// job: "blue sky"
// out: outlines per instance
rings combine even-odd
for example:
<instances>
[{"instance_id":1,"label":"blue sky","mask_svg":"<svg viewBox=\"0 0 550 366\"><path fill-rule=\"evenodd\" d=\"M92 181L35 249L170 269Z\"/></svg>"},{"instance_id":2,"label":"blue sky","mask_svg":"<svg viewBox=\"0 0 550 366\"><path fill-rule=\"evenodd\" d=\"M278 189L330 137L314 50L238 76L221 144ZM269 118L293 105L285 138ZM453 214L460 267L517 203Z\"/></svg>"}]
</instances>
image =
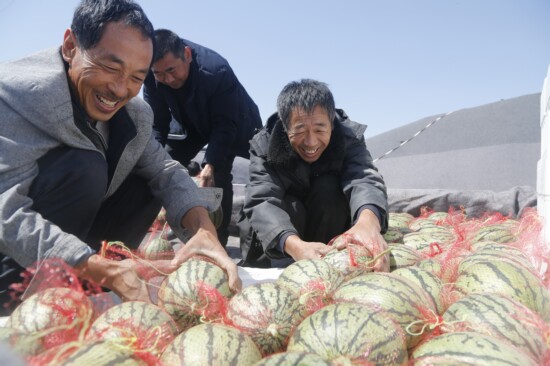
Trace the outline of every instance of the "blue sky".
<instances>
[{"instance_id":1,"label":"blue sky","mask_svg":"<svg viewBox=\"0 0 550 366\"><path fill-rule=\"evenodd\" d=\"M333 92L338 107L344 109L353 120L369 125L365 136L370 137L427 116L480 105L540 91L550 63L550 0L235 0L138 0L156 27L171 29L183 37L213 49L227 58L239 78L258 105L264 121L274 111L277 94L287 82L306 77L325 81ZM64 31L70 24L77 0L0 0L0 61L12 60L42 49L60 45Z\"/></svg>"}]
</instances>

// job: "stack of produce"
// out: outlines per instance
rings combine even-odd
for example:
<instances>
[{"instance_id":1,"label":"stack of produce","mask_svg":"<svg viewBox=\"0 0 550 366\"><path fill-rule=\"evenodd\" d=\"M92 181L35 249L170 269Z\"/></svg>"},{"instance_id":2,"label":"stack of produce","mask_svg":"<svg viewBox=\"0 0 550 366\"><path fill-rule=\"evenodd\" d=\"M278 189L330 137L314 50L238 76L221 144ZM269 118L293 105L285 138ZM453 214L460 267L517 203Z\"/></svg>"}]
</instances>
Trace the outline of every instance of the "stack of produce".
<instances>
[{"instance_id":1,"label":"stack of produce","mask_svg":"<svg viewBox=\"0 0 550 366\"><path fill-rule=\"evenodd\" d=\"M186 262L176 271L161 278L157 305L129 302L107 308L90 302L84 292L62 288L42 289L24 301L10 317L5 327L0 329L0 340L10 343L31 365L60 365L83 364L92 360L96 366L115 361L133 365L331 365L550 365L550 248L538 238L542 226L534 211L514 220L496 213L478 218L468 217L463 211L435 212L425 209L418 218L404 213L389 213L390 228L384 236L389 245L391 273L372 272L374 259L367 245L357 238L339 237L349 242L344 250L332 252L324 258L293 263L273 282L253 284L234 295L229 289L226 274L214 264L199 257Z\"/></svg>"}]
</instances>

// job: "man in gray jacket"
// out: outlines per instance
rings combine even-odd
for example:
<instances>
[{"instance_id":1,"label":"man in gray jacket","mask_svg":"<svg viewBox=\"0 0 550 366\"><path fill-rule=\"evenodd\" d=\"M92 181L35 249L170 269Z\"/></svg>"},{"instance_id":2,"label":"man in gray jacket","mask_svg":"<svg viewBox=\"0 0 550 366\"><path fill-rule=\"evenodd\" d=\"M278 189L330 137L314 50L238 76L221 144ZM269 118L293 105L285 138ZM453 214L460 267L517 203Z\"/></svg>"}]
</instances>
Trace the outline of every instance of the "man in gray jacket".
<instances>
[{"instance_id":1,"label":"man in gray jacket","mask_svg":"<svg viewBox=\"0 0 550 366\"><path fill-rule=\"evenodd\" d=\"M60 258L77 269L80 275L94 280L113 290L124 300L149 300L146 284L137 276L133 260L111 261L96 254L102 240L123 242L131 248L137 248L162 205L166 208L171 227L181 236L185 227L194 234L172 262L157 263L165 271L173 271L184 260L197 253L209 256L228 272L232 289L240 288L236 267L218 241L215 228L209 218L207 209L213 209L213 202L193 182L184 168L170 157L152 135L153 114L149 106L136 97L148 72L153 54L153 28L140 6L130 0L84 0L75 11L71 28L66 30L61 48L47 50L0 66L0 295L6 296L8 284L22 279L17 276L22 269L48 258Z\"/></svg>"},{"instance_id":2,"label":"man in gray jacket","mask_svg":"<svg viewBox=\"0 0 550 366\"><path fill-rule=\"evenodd\" d=\"M387 201L386 188L382 178L373 164L364 140L365 126L352 122L342 110L335 109L333 95L325 84L314 80L306 79L286 84L277 100L277 113L269 118L265 128L252 138L250 154L250 182L246 188L243 212L239 225L241 236L242 264L252 266L270 266L270 259L291 258L295 260L321 257L333 248L326 245L333 238L343 233L352 234L376 256L387 248L381 233L387 229ZM377 270L389 270L389 259L386 254L376 264ZM345 248L346 240L334 242L337 249Z\"/></svg>"}]
</instances>

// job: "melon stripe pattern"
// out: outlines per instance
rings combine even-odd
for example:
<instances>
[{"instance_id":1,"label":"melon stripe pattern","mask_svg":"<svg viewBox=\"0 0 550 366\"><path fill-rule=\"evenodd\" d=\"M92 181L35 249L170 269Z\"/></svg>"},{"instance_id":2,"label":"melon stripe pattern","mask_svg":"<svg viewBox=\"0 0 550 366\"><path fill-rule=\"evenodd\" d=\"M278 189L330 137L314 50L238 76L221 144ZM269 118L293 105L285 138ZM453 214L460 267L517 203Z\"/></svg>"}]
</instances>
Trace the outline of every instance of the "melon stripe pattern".
<instances>
[{"instance_id":1,"label":"melon stripe pattern","mask_svg":"<svg viewBox=\"0 0 550 366\"><path fill-rule=\"evenodd\" d=\"M507 262L496 260L479 262L466 267L458 276L454 285L454 288L464 295L475 293L487 292L497 293L509 296L525 305L542 316L546 322L550 321L550 296L548 291L544 286L541 280L527 269L521 266L514 265Z\"/></svg>"},{"instance_id":2,"label":"melon stripe pattern","mask_svg":"<svg viewBox=\"0 0 550 366\"><path fill-rule=\"evenodd\" d=\"M305 259L293 263L284 269L276 281L276 283L297 293L300 297L300 302L304 307L307 314L311 313L317 310L331 302L333 294L337 287L343 283L344 279L343 275L330 264L320 259Z\"/></svg>"},{"instance_id":3,"label":"melon stripe pattern","mask_svg":"<svg viewBox=\"0 0 550 366\"><path fill-rule=\"evenodd\" d=\"M320 356L316 354L312 353L302 352L282 352L267 356L258 362L253 366L334 366L334 364L328 360L324 359Z\"/></svg>"},{"instance_id":4,"label":"melon stripe pattern","mask_svg":"<svg viewBox=\"0 0 550 366\"><path fill-rule=\"evenodd\" d=\"M89 344L85 344L72 354L59 365L64 366L82 366L86 365L103 366L145 366L148 364L139 358L133 353L131 348L125 347L121 347L108 341L98 342Z\"/></svg>"},{"instance_id":5,"label":"melon stripe pattern","mask_svg":"<svg viewBox=\"0 0 550 366\"><path fill-rule=\"evenodd\" d=\"M305 315L304 311L299 302L299 297L297 293L272 282L265 282L247 286L230 300L227 311L227 320L234 326L250 336L264 356L277 352L283 351L287 344L289 335L303 319Z\"/></svg>"},{"instance_id":6,"label":"melon stripe pattern","mask_svg":"<svg viewBox=\"0 0 550 366\"><path fill-rule=\"evenodd\" d=\"M393 274L401 276L410 280L423 289L424 289L434 302L438 314L442 314L444 310L440 297L443 284L441 280L434 274L419 267L413 266L411 267L401 268L392 272Z\"/></svg>"},{"instance_id":7,"label":"melon stripe pattern","mask_svg":"<svg viewBox=\"0 0 550 366\"><path fill-rule=\"evenodd\" d=\"M465 330L481 333L507 341L520 349L542 364L542 357L550 345L545 345L544 329L538 328L545 323L538 315L519 302L499 294L484 293L482 294L473 294L459 300L452 304L442 316L446 324L444 328L445 332Z\"/></svg>"},{"instance_id":8,"label":"melon stripe pattern","mask_svg":"<svg viewBox=\"0 0 550 366\"><path fill-rule=\"evenodd\" d=\"M89 340L111 340L122 345L126 345L136 350L144 349L156 356L160 355L168 343L170 343L178 333L176 325L170 316L162 309L154 305L139 301L129 301L114 306L108 309L97 318L92 325L86 337Z\"/></svg>"},{"instance_id":9,"label":"melon stripe pattern","mask_svg":"<svg viewBox=\"0 0 550 366\"><path fill-rule=\"evenodd\" d=\"M306 318L298 327L290 339L287 351L292 352L306 352L315 353L325 359L331 360L336 364L347 364L406 365L408 357L405 340L401 327L385 312L366 305L351 303L340 303L327 306Z\"/></svg>"},{"instance_id":10,"label":"melon stripe pattern","mask_svg":"<svg viewBox=\"0 0 550 366\"><path fill-rule=\"evenodd\" d=\"M473 332L459 332L444 334L434 338L422 344L412 353L411 360L412 365L424 364L437 365L459 365L516 366L535 366L538 364L525 354L505 341L482 334ZM430 360L430 363L423 363L423 359Z\"/></svg>"},{"instance_id":11,"label":"melon stripe pattern","mask_svg":"<svg viewBox=\"0 0 550 366\"><path fill-rule=\"evenodd\" d=\"M334 298L336 302L353 302L374 305L388 312L405 330L409 327L409 331L407 334L407 345L410 349L417 344L425 334L419 334L423 326L422 320L425 320L423 313L429 313L436 314L437 312L435 304L429 295L421 288L411 281L401 276L390 273L368 273L354 278L344 283L335 293ZM410 325L415 322L419 322L412 325Z\"/></svg>"},{"instance_id":12,"label":"melon stripe pattern","mask_svg":"<svg viewBox=\"0 0 550 366\"><path fill-rule=\"evenodd\" d=\"M400 268L411 266L417 263L421 258L419 253L415 249L405 245L401 244L392 245L388 245L390 252L390 271Z\"/></svg>"},{"instance_id":13,"label":"melon stripe pattern","mask_svg":"<svg viewBox=\"0 0 550 366\"><path fill-rule=\"evenodd\" d=\"M476 243L482 241L493 241L499 243L504 243L513 242L517 240L510 230L510 226L499 224L501 225L494 225L486 226L481 228L477 231L472 239L472 243Z\"/></svg>"},{"instance_id":14,"label":"melon stripe pattern","mask_svg":"<svg viewBox=\"0 0 550 366\"><path fill-rule=\"evenodd\" d=\"M241 366L247 366L252 365L261 359L261 354L251 338L237 329L225 325L214 323L197 325L178 335L166 349L160 360L162 366L182 365L205 366L225 366L230 365Z\"/></svg>"},{"instance_id":15,"label":"melon stripe pattern","mask_svg":"<svg viewBox=\"0 0 550 366\"><path fill-rule=\"evenodd\" d=\"M218 266L207 261L198 259L190 259L182 264L178 269L170 274L161 284L158 295L158 303L176 322L181 331L198 324L202 321L211 321L221 317L225 306L224 301L232 295L225 272Z\"/></svg>"}]
</instances>

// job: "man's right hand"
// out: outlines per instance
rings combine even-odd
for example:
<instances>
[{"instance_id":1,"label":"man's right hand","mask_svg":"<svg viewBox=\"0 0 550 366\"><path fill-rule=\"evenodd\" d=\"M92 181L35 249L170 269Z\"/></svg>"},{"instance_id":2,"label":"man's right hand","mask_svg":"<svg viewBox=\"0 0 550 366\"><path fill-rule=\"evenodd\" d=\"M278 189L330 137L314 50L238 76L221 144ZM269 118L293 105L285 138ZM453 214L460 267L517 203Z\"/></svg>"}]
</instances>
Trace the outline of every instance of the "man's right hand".
<instances>
[{"instance_id":1,"label":"man's right hand","mask_svg":"<svg viewBox=\"0 0 550 366\"><path fill-rule=\"evenodd\" d=\"M320 242L307 242L302 240L296 235L291 235L286 239L284 248L286 253L292 257L296 261L303 259L319 259L326 255L329 251L333 249L325 244Z\"/></svg>"},{"instance_id":2,"label":"man's right hand","mask_svg":"<svg viewBox=\"0 0 550 366\"><path fill-rule=\"evenodd\" d=\"M135 300L140 301L151 302L145 280L141 279L138 275L135 261L131 259L127 259L119 261L104 258L96 254L94 254L75 267L80 277L89 279L111 290L124 301L130 301Z\"/></svg>"}]
</instances>

